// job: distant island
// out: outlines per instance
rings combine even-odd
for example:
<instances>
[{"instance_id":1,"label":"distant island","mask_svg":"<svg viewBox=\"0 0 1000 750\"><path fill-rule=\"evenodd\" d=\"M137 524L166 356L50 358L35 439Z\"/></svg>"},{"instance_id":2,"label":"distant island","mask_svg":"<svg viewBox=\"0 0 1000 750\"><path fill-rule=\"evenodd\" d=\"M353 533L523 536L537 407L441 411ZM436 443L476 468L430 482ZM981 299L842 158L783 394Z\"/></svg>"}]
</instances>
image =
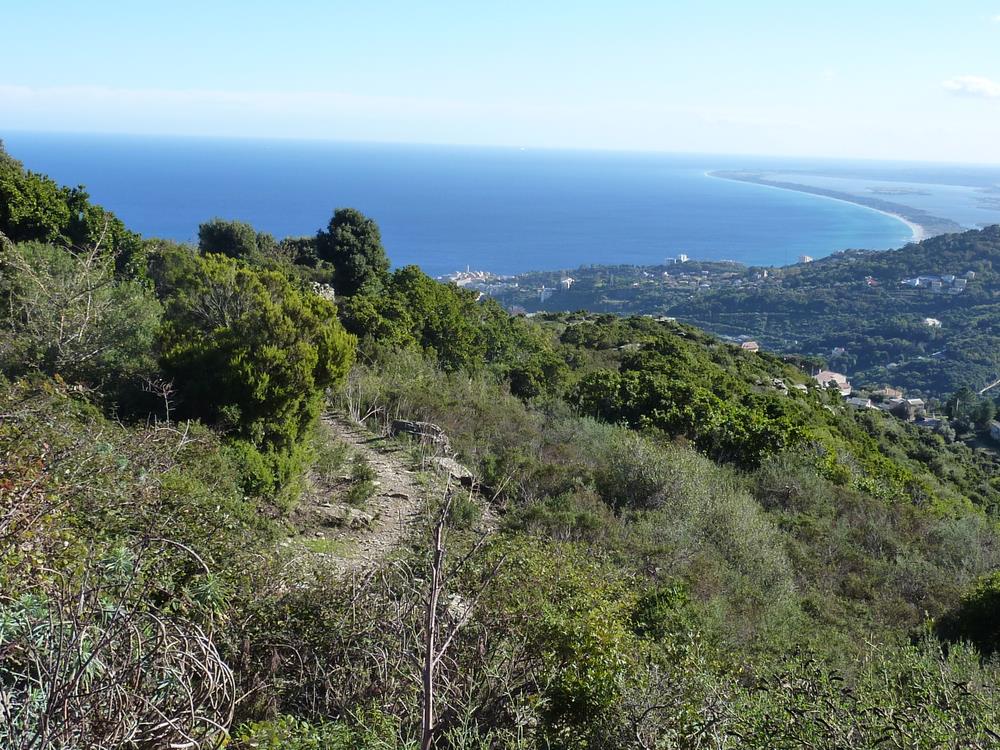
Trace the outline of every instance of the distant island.
<instances>
[{"instance_id":1,"label":"distant island","mask_svg":"<svg viewBox=\"0 0 1000 750\"><path fill-rule=\"evenodd\" d=\"M709 176L807 193L843 201L870 208L895 217L907 223L913 232L913 240L917 241L942 234L960 232L965 228L953 220L933 215L920 209L870 196L863 196L799 183L770 179L765 172L747 171L711 171ZM879 192L883 194L914 194L907 192Z\"/></svg>"},{"instance_id":2,"label":"distant island","mask_svg":"<svg viewBox=\"0 0 1000 750\"><path fill-rule=\"evenodd\" d=\"M868 192L879 195L896 195L900 196L907 195L913 195L928 196L933 194L929 191L910 188L903 188L874 187L866 189Z\"/></svg>"}]
</instances>

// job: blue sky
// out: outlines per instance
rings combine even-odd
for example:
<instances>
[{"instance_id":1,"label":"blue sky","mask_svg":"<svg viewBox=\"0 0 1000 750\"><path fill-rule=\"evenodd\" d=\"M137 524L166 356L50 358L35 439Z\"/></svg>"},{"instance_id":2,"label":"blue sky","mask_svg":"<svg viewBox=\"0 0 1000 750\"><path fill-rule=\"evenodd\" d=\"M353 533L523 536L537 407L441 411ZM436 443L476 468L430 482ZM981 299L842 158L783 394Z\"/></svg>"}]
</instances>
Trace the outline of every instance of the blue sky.
<instances>
[{"instance_id":1,"label":"blue sky","mask_svg":"<svg viewBox=\"0 0 1000 750\"><path fill-rule=\"evenodd\" d=\"M319 138L354 140L937 160L1000 163L1000 2L922 0L679 2L471 2L264 2L218 0L151 2L0 0L4 42L0 45L0 138L4 129Z\"/></svg>"}]
</instances>

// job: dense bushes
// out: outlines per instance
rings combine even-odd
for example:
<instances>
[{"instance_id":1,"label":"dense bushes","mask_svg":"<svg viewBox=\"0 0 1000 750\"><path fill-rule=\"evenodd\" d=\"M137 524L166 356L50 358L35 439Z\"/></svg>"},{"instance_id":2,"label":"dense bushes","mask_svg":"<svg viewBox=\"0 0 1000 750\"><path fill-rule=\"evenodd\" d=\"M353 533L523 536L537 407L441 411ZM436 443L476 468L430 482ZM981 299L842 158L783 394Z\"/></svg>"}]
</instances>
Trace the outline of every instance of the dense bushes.
<instances>
[{"instance_id":1,"label":"dense bushes","mask_svg":"<svg viewBox=\"0 0 1000 750\"><path fill-rule=\"evenodd\" d=\"M396 270L388 277L379 293L358 294L346 300L340 309L345 328L360 338L362 355L369 358L406 349L420 351L442 368L450 372L491 370L496 376L509 380L517 394L528 398L557 390L566 376L566 365L554 350L550 339L536 328L510 316L493 300L478 300L474 293L455 286L435 282L413 265Z\"/></svg>"},{"instance_id":2,"label":"dense bushes","mask_svg":"<svg viewBox=\"0 0 1000 750\"><path fill-rule=\"evenodd\" d=\"M25 170L22 164L7 154L0 141L0 233L12 242L37 242L75 247L78 251L94 247L114 258L118 269L140 270L140 238L128 231L122 222L109 212L89 202L89 196L82 187L71 188L59 185L46 176Z\"/></svg>"},{"instance_id":3,"label":"dense bushes","mask_svg":"<svg viewBox=\"0 0 1000 750\"><path fill-rule=\"evenodd\" d=\"M271 495L294 476L303 439L318 414L325 389L345 378L353 356L353 339L339 326L333 305L318 296L301 292L281 273L255 270L219 254L195 259L193 272L170 290L159 347L165 372L178 386L181 413L200 417L232 431L248 475L249 488Z\"/></svg>"},{"instance_id":4,"label":"dense bushes","mask_svg":"<svg viewBox=\"0 0 1000 750\"><path fill-rule=\"evenodd\" d=\"M382 245L380 231L376 223L355 209L340 208L335 210L326 230L318 232L315 242L315 249L317 260L330 264L334 270L334 284L339 294L350 296L359 293L378 293L389 271L389 260Z\"/></svg>"},{"instance_id":5,"label":"dense bushes","mask_svg":"<svg viewBox=\"0 0 1000 750\"><path fill-rule=\"evenodd\" d=\"M766 456L785 450L802 441L803 431L788 419L774 418L761 409L750 408L721 399L706 389L654 373L630 371L622 373L604 371L590 374L578 384L572 396L583 412L613 422L622 422L635 427L649 427L661 430L670 435L686 437L707 454L720 461L733 462L745 468L754 468Z\"/></svg>"},{"instance_id":6,"label":"dense bushes","mask_svg":"<svg viewBox=\"0 0 1000 750\"><path fill-rule=\"evenodd\" d=\"M204 254L221 254L234 258L254 262L262 262L268 254L276 253L277 243L271 235L256 231L250 224L243 222L214 219L199 226L199 250Z\"/></svg>"},{"instance_id":7,"label":"dense bushes","mask_svg":"<svg viewBox=\"0 0 1000 750\"><path fill-rule=\"evenodd\" d=\"M570 315L527 321L409 267L389 274L375 225L357 212L339 212L320 236L276 242L245 224L215 220L203 226L201 249L149 242L149 266L135 273L104 253L25 241L3 247L0 423L0 743L5 747L201 747L409 750L418 742L429 581L433 558L446 580L435 612L444 651L435 664L437 750L747 748L985 747L997 739L996 617L1000 544L994 515L1000 496L993 459L879 413L855 414L797 370L765 354L750 355L690 328L648 319ZM434 421L481 481L480 492L446 506L443 556L437 559L418 518L392 556L347 574L327 553L297 556L272 519L287 520L271 501L292 496L327 389L341 408L383 433L397 417ZM314 475L342 477L346 450L319 445ZM122 410L119 383L145 381L159 401ZM356 497L376 491L372 469L358 460L350 472ZM337 282L338 307L309 281ZM948 648L927 639L929 615Z\"/></svg>"},{"instance_id":8,"label":"dense bushes","mask_svg":"<svg viewBox=\"0 0 1000 750\"><path fill-rule=\"evenodd\" d=\"M134 279L115 277L113 259L98 250L75 250L39 243L0 245L0 370L13 374L21 374L35 370L58 376L68 381L112 390L153 372L152 346L161 313L160 305L146 284Z\"/></svg>"},{"instance_id":9,"label":"dense bushes","mask_svg":"<svg viewBox=\"0 0 1000 750\"><path fill-rule=\"evenodd\" d=\"M242 585L251 556L274 539L270 530L231 479L235 473L213 433L196 425L128 428L107 420L68 389L46 380L37 384L0 382L0 633L0 680L5 696L0 706L0 745L10 748L92 746L158 746L193 738L209 746L221 740L236 697L231 670L214 635L231 599Z\"/></svg>"},{"instance_id":10,"label":"dense bushes","mask_svg":"<svg viewBox=\"0 0 1000 750\"><path fill-rule=\"evenodd\" d=\"M957 607L942 617L938 625L938 632L944 638L951 641L966 641L975 645L983 655L990 656L1000 650L1000 572L979 579L962 597L961 601Z\"/></svg>"}]
</instances>

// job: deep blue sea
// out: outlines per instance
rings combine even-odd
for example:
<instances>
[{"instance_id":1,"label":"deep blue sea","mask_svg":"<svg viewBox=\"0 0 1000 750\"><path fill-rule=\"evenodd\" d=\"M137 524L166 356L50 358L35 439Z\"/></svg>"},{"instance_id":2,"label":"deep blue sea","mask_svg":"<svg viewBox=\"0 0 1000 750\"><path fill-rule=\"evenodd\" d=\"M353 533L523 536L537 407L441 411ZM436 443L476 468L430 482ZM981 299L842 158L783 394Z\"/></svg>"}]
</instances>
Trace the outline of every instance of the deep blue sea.
<instances>
[{"instance_id":1,"label":"deep blue sea","mask_svg":"<svg viewBox=\"0 0 1000 750\"><path fill-rule=\"evenodd\" d=\"M610 263L654 264L682 252L694 259L732 259L751 264L791 264L802 254L818 257L846 248L883 249L907 244L912 232L899 220L866 208L813 195L714 178L705 172L730 169L805 169L803 161L736 157L339 143L332 142L48 134L0 133L10 154L61 183L86 186L94 200L115 212L133 229L147 235L193 242L199 223L213 217L246 220L278 237L311 234L326 224L335 207L354 206L378 221L392 262L397 266L416 263L433 276L467 268L506 273ZM817 171L833 163L814 162Z\"/></svg>"}]
</instances>

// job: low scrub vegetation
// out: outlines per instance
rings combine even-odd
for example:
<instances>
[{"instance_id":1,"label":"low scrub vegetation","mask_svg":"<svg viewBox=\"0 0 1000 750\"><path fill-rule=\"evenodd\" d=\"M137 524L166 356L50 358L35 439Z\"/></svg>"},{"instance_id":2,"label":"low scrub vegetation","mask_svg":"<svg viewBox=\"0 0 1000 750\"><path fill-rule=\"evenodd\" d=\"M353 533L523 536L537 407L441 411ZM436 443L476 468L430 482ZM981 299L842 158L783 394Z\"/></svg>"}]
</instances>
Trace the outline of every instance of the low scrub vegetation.
<instances>
[{"instance_id":1,"label":"low scrub vegetation","mask_svg":"<svg viewBox=\"0 0 1000 750\"><path fill-rule=\"evenodd\" d=\"M0 167L0 400L0 746L5 748L160 747L579 750L677 748L989 748L1000 743L998 471L994 457L882 414L851 411L793 366L766 354L749 354L689 327L649 319L570 314L521 319L408 267L390 272L375 224L355 211L339 211L316 237L276 240L244 224L217 219L203 226L198 249L137 238L76 191L66 191L4 156ZM324 408L338 409L382 433L398 418L432 422L444 431L456 458L476 473L480 499L451 495L431 507L392 554L357 569L330 565L326 540L312 557L281 541L307 474L349 484L352 503L366 502L378 474L341 444L316 440L317 419ZM491 532L482 534L481 502L490 503Z\"/></svg>"}]
</instances>

